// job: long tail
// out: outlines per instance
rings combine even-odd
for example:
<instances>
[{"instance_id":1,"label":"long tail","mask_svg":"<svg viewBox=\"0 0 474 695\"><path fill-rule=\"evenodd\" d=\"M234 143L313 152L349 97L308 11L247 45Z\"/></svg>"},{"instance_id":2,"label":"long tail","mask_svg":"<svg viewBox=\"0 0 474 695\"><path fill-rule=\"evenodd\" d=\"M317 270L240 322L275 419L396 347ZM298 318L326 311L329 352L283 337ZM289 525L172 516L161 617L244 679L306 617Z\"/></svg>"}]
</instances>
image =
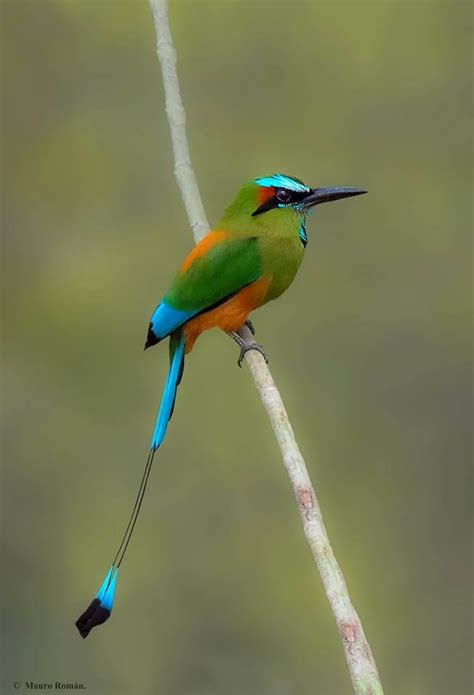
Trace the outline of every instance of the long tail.
<instances>
[{"instance_id":1,"label":"long tail","mask_svg":"<svg viewBox=\"0 0 474 695\"><path fill-rule=\"evenodd\" d=\"M118 571L122 563L136 524L146 489L155 453L163 441L166 433L168 423L173 413L177 388L182 378L184 367L185 339L184 333L180 330L172 334L170 338L170 366L165 385L147 460L134 505L120 544L104 580L92 602L75 623L82 637L86 638L92 628L105 622L110 616L113 604Z\"/></svg>"}]
</instances>

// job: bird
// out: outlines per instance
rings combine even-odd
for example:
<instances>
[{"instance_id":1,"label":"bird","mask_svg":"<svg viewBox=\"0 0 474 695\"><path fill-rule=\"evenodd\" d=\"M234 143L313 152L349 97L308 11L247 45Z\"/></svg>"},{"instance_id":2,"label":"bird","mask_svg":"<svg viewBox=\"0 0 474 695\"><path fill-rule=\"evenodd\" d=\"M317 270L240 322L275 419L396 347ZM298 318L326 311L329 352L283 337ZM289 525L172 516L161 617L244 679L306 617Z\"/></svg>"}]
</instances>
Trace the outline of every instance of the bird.
<instances>
[{"instance_id":1,"label":"bird","mask_svg":"<svg viewBox=\"0 0 474 695\"><path fill-rule=\"evenodd\" d=\"M348 187L310 187L295 177L278 173L253 179L243 185L225 210L220 222L193 247L182 263L168 291L151 315L145 345L145 351L169 337L170 364L139 490L127 525L117 552L95 597L75 623L82 637L86 638L92 629L109 619L113 606L118 572L124 558L141 508L155 453L163 442L174 407L177 389L183 375L185 358L191 351L200 333L216 327L229 334L240 347L238 365L249 350L257 350L268 360L263 347L254 341L243 339L237 332L245 323L254 331L249 315L256 309L281 296L292 283L303 259L308 242L306 226L307 218L317 205L366 193L363 189Z\"/></svg>"}]
</instances>

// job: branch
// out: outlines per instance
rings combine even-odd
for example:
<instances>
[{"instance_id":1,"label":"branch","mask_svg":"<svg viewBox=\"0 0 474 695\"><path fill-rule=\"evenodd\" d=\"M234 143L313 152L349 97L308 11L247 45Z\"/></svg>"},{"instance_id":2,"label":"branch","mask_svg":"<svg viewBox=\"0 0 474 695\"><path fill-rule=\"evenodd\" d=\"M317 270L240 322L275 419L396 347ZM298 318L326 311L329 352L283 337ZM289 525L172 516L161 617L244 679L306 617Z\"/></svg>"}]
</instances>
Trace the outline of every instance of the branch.
<instances>
[{"instance_id":1,"label":"branch","mask_svg":"<svg viewBox=\"0 0 474 695\"><path fill-rule=\"evenodd\" d=\"M292 485L306 537L323 583L330 606L337 624L354 690L357 695L384 695L374 659L359 617L352 604L343 575L331 547L314 489L279 392L263 357L256 351L246 352L245 359L260 397L268 416L282 455L283 461ZM199 240L209 228L190 158L185 127L185 113L180 94L176 66L176 56L169 25L167 10L167 0L149 0L154 19L157 41L157 52L162 72L166 102L166 111L170 127L175 163L175 173L195 241ZM252 338L249 329L243 326L239 332L247 341Z\"/></svg>"}]
</instances>

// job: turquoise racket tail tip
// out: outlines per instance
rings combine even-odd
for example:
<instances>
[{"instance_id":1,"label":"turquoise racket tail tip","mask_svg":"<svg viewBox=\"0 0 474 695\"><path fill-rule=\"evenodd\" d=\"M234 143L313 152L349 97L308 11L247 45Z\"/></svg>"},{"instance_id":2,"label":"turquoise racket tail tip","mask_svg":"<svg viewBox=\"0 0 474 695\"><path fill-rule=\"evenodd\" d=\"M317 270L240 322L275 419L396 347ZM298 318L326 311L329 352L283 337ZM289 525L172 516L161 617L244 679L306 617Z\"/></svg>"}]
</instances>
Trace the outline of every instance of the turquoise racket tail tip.
<instances>
[{"instance_id":1,"label":"turquoise racket tail tip","mask_svg":"<svg viewBox=\"0 0 474 695\"><path fill-rule=\"evenodd\" d=\"M86 609L77 620L75 624L81 636L85 639L93 628L105 622L110 616L112 610L118 572L118 568L116 568L112 565L109 570L95 597Z\"/></svg>"}]
</instances>

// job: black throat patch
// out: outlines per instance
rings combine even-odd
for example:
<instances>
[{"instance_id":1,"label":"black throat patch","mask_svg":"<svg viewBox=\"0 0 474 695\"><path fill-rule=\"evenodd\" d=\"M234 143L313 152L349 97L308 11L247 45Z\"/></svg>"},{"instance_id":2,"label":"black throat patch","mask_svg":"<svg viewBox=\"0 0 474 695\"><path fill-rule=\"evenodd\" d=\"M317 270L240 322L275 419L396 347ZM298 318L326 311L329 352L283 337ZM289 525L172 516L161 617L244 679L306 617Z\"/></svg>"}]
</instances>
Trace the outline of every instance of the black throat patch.
<instances>
[{"instance_id":1,"label":"black throat patch","mask_svg":"<svg viewBox=\"0 0 474 695\"><path fill-rule=\"evenodd\" d=\"M308 239L305 226L305 222L303 221L300 226L299 231L299 236L302 243L303 247L307 247Z\"/></svg>"}]
</instances>

